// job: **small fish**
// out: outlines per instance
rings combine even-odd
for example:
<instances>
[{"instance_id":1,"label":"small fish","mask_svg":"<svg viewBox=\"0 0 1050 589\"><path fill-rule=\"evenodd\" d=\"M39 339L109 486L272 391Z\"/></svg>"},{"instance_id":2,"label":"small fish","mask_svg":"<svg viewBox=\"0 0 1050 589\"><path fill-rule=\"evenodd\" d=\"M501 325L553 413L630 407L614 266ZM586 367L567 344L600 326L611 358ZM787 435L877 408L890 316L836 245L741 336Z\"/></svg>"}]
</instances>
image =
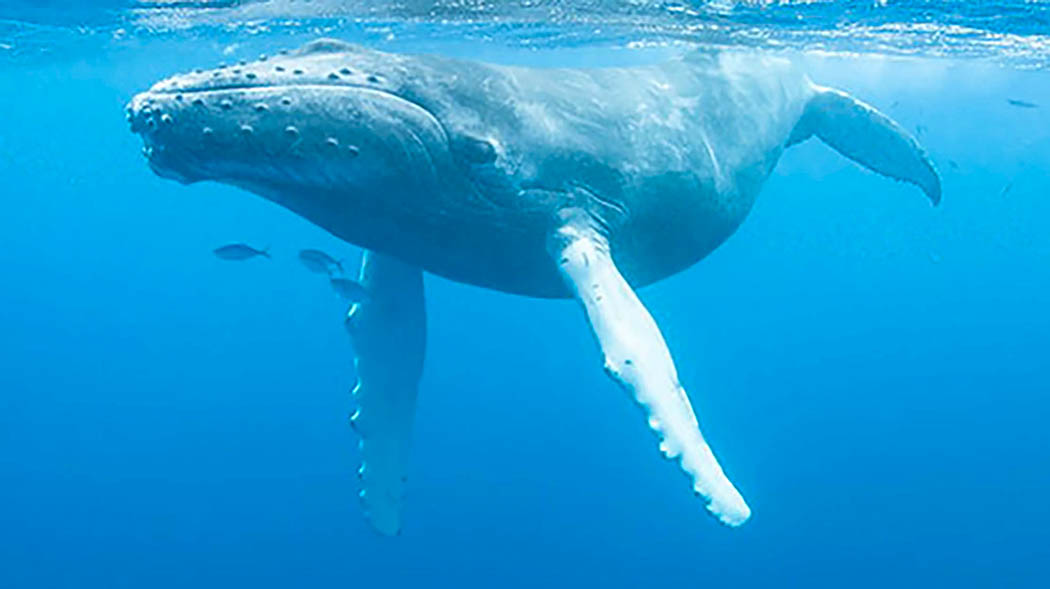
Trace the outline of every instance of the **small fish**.
<instances>
[{"instance_id":1,"label":"small fish","mask_svg":"<svg viewBox=\"0 0 1050 589\"><path fill-rule=\"evenodd\" d=\"M213 250L214 255L222 260L239 261L246 260L258 256L269 258L271 257L266 249L259 250L242 243L237 243L223 246Z\"/></svg>"},{"instance_id":2,"label":"small fish","mask_svg":"<svg viewBox=\"0 0 1050 589\"><path fill-rule=\"evenodd\" d=\"M953 170L957 170L959 169L959 165L953 160L948 160L949 167Z\"/></svg>"},{"instance_id":3,"label":"small fish","mask_svg":"<svg viewBox=\"0 0 1050 589\"><path fill-rule=\"evenodd\" d=\"M320 250L308 249L299 251L299 260L306 268L315 273L333 275L333 269L337 269L341 273L343 269L342 263Z\"/></svg>"},{"instance_id":4,"label":"small fish","mask_svg":"<svg viewBox=\"0 0 1050 589\"><path fill-rule=\"evenodd\" d=\"M915 128L917 136L922 136L926 131L927 130L925 126L921 124L917 124Z\"/></svg>"},{"instance_id":5,"label":"small fish","mask_svg":"<svg viewBox=\"0 0 1050 589\"><path fill-rule=\"evenodd\" d=\"M1013 181L1009 181L1002 189L999 196L1002 197L1006 196L1010 191L1013 187Z\"/></svg>"},{"instance_id":6,"label":"small fish","mask_svg":"<svg viewBox=\"0 0 1050 589\"><path fill-rule=\"evenodd\" d=\"M351 302L357 303L366 301L370 298L367 292L361 284L353 280L342 278L331 278L330 283L334 291L341 297Z\"/></svg>"},{"instance_id":7,"label":"small fish","mask_svg":"<svg viewBox=\"0 0 1050 589\"><path fill-rule=\"evenodd\" d=\"M1015 99L1007 99L1007 103L1013 106L1021 108L1038 108L1037 104L1021 100Z\"/></svg>"}]
</instances>

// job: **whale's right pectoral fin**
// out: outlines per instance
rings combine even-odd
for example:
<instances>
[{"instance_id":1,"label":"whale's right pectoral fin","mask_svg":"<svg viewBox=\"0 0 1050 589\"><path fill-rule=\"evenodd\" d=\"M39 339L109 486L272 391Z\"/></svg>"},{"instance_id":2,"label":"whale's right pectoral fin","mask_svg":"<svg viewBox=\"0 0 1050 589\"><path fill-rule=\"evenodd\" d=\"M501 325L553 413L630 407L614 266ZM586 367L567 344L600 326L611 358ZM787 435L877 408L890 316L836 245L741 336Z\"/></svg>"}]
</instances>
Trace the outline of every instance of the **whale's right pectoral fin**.
<instances>
[{"instance_id":1,"label":"whale's right pectoral fin","mask_svg":"<svg viewBox=\"0 0 1050 589\"><path fill-rule=\"evenodd\" d=\"M353 341L358 382L353 392L358 408L352 418L352 425L360 437L361 466L359 472L361 483L360 496L367 520L381 533L393 535L400 531L402 502L409 458L409 450L418 386L422 371L425 347L426 327L422 273L420 269L384 255L369 251L364 254L359 281L370 296L352 307L345 323Z\"/></svg>"},{"instance_id":2,"label":"whale's right pectoral fin","mask_svg":"<svg viewBox=\"0 0 1050 589\"><path fill-rule=\"evenodd\" d=\"M618 270L611 256L608 241L586 213L574 209L564 212L563 221L549 239L549 249L567 285L582 304L604 356L606 372L648 412L648 425L661 436L660 449L669 458L679 458L681 467L692 479L695 492L707 500L707 509L729 526L738 526L749 518L750 510L739 493L725 475L701 433L689 399L679 382L671 356L656 323Z\"/></svg>"},{"instance_id":3,"label":"whale's right pectoral fin","mask_svg":"<svg viewBox=\"0 0 1050 589\"><path fill-rule=\"evenodd\" d=\"M798 143L814 135L843 155L877 173L919 186L935 206L941 201L941 183L937 172L926 152L908 132L885 114L845 93L834 89L818 87L788 140L788 145Z\"/></svg>"}]
</instances>

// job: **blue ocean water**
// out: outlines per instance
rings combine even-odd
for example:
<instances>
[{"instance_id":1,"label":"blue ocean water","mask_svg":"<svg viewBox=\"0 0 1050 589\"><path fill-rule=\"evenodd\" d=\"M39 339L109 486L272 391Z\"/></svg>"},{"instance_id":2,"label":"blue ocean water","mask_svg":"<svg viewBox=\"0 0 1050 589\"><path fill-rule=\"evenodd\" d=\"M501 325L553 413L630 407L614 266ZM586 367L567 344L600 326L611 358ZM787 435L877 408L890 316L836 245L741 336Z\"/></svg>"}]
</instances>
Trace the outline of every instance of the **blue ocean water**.
<instances>
[{"instance_id":1,"label":"blue ocean water","mask_svg":"<svg viewBox=\"0 0 1050 589\"><path fill-rule=\"evenodd\" d=\"M128 98L171 73L274 51L326 33L394 51L423 51L540 66L654 62L684 50L690 29L706 23L737 23L749 32L762 3L682 5L666 18L594 5L588 17L540 32L529 18L498 24L483 4L464 22L439 24L413 14L300 16L252 13L260 3L167 3L159 17L150 3L106 2L70 15L55 3L12 4L0 32L0 176L3 180L0 246L0 588L215 587L691 587L1047 587L1050 492L1050 314L1046 305L1050 282L1050 83L1044 59L1043 3L987 4L984 18L939 9L951 3L888 3L897 24L966 21L973 43L965 47L911 36L883 51L833 34L845 18L881 18L868 3L787 6L817 19L809 35L787 31L778 16L759 23L822 84L843 88L884 110L917 134L934 159L944 182L944 204L934 209L913 189L867 172L814 140L786 152L745 224L728 242L692 269L640 291L670 345L707 437L755 512L740 529L727 529L708 516L676 467L662 458L638 408L606 378L586 323L575 303L517 298L427 276L428 354L417 414L404 532L397 539L376 536L358 513L356 438L348 426L353 354L342 325L343 302L294 258L299 248L318 247L355 261L359 251L256 196L218 184L179 185L152 174L122 116ZM274 259L229 264L210 252L231 240L271 246ZM611 33L585 35L607 13ZM633 17L646 25L623 36Z\"/></svg>"}]
</instances>

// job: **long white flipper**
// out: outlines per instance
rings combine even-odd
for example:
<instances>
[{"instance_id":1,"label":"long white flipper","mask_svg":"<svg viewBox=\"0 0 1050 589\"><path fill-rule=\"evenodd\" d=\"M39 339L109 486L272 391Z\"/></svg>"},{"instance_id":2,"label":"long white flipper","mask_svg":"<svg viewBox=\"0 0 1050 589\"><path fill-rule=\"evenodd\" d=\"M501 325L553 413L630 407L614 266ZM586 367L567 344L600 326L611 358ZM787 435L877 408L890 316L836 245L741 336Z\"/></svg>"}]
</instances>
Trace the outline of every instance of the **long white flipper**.
<instances>
[{"instance_id":1,"label":"long white flipper","mask_svg":"<svg viewBox=\"0 0 1050 589\"><path fill-rule=\"evenodd\" d=\"M724 473L701 433L688 397L679 382L673 361L656 323L615 266L605 239L583 211L566 211L566 223L556 230L550 239L549 247L567 284L582 304L604 355L606 372L640 403L649 415L649 424L661 437L660 450L669 458L679 458L682 469L692 477L695 491L708 501L707 509L727 525L738 526L750 517L750 509Z\"/></svg>"},{"instance_id":2,"label":"long white flipper","mask_svg":"<svg viewBox=\"0 0 1050 589\"><path fill-rule=\"evenodd\" d=\"M360 281L370 297L352 307L345 323L353 341L358 382L353 393L359 408L350 420L360 436L361 466L359 472L362 483L360 494L366 517L379 532L392 536L400 531L401 508L408 463L412 423L425 350L426 324L421 270L375 252L365 252L360 273Z\"/></svg>"}]
</instances>

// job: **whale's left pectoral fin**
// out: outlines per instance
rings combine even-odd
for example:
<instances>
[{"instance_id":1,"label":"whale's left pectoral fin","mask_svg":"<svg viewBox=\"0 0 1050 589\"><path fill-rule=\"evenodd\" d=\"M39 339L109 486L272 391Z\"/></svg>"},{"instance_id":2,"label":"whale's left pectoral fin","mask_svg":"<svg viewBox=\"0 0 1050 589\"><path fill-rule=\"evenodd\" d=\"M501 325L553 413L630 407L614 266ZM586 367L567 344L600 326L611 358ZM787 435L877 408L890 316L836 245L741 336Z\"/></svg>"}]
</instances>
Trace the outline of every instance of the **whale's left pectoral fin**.
<instances>
[{"instance_id":1,"label":"whale's left pectoral fin","mask_svg":"<svg viewBox=\"0 0 1050 589\"><path fill-rule=\"evenodd\" d=\"M880 174L919 186L935 206L941 201L941 182L934 165L918 141L896 122L873 107L841 91L818 86L788 141L788 145L800 142L814 135L846 157Z\"/></svg>"},{"instance_id":2,"label":"whale's left pectoral fin","mask_svg":"<svg viewBox=\"0 0 1050 589\"><path fill-rule=\"evenodd\" d=\"M566 283L583 307L605 358L605 368L608 374L648 412L648 425L661 436L660 449L668 458L678 458L682 469L692 478L694 491L707 500L707 509L729 526L739 526L750 517L750 509L724 473L701 433L689 399L680 383L668 348L655 322L614 264L608 243L603 234L583 211L571 210L563 213L563 222L549 239L549 249Z\"/></svg>"},{"instance_id":3,"label":"whale's left pectoral fin","mask_svg":"<svg viewBox=\"0 0 1050 589\"><path fill-rule=\"evenodd\" d=\"M360 497L367 518L379 532L392 536L400 531L402 501L408 465L410 440L419 380L421 376L425 349L426 326L422 273L420 269L384 255L369 251L365 253L360 273L360 282L370 296L352 306L345 323L353 341L358 382L353 391L358 408L351 419L353 427L360 437L361 465L359 471L361 486Z\"/></svg>"}]
</instances>

